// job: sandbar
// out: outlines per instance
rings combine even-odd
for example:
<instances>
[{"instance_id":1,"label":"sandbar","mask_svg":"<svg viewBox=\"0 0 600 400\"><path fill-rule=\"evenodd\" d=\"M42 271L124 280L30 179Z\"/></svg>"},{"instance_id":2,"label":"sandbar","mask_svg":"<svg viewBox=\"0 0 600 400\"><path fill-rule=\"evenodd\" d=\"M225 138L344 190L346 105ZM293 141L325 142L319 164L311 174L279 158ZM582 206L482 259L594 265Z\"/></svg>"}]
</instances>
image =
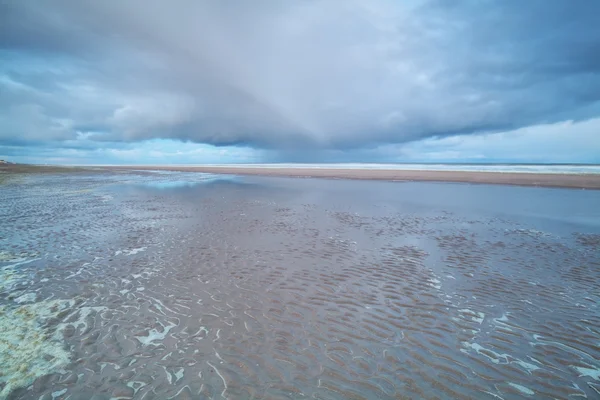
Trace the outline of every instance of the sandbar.
<instances>
[{"instance_id":1,"label":"sandbar","mask_svg":"<svg viewBox=\"0 0 600 400\"><path fill-rule=\"evenodd\" d=\"M102 168L113 170L157 170L236 175L251 175L285 177L374 180L399 181L422 181L491 184L564 188L600 190L600 174L534 173L455 171L375 169L301 168L279 167L223 166L114 166Z\"/></svg>"}]
</instances>

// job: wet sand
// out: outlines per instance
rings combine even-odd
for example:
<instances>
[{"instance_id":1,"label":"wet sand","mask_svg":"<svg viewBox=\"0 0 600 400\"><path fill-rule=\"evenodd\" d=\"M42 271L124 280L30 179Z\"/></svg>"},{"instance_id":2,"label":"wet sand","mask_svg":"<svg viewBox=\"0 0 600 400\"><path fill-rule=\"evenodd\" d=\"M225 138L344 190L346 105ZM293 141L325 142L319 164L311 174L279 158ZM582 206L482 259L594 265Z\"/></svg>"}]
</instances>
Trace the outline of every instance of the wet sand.
<instances>
[{"instance_id":1,"label":"wet sand","mask_svg":"<svg viewBox=\"0 0 600 400\"><path fill-rule=\"evenodd\" d=\"M16 164L0 164L0 175L17 174L47 173L58 173L81 172L90 172L89 168L71 166L49 165Z\"/></svg>"},{"instance_id":2,"label":"wet sand","mask_svg":"<svg viewBox=\"0 0 600 400\"><path fill-rule=\"evenodd\" d=\"M249 176L262 176L308 178L350 179L359 180L438 182L470 183L563 188L600 190L600 175L594 174L581 174L490 172L460 171L435 171L368 169L309 168L272 168L240 166L183 166L171 165L151 166L147 165L139 166L66 166L14 164L12 165L0 165L0 183L11 175L38 173L100 173L104 171L156 171L195 172L213 174Z\"/></svg>"},{"instance_id":3,"label":"wet sand","mask_svg":"<svg viewBox=\"0 0 600 400\"><path fill-rule=\"evenodd\" d=\"M108 169L125 170L156 170L198 172L217 174L253 175L268 176L325 178L398 181L423 181L491 184L587 189L600 189L600 175L584 174L554 174L520 173L479 172L437 171L379 170L357 169L324 169L302 168L255 168L251 167L213 166L208 167L198 166L137 166L133 167L108 167Z\"/></svg>"},{"instance_id":4,"label":"wet sand","mask_svg":"<svg viewBox=\"0 0 600 400\"><path fill-rule=\"evenodd\" d=\"M58 174L62 175L67 174L92 174L102 172L88 168L72 166L48 165L16 164L0 164L0 185L1 185L10 181L14 181L29 175L50 174Z\"/></svg>"},{"instance_id":5,"label":"wet sand","mask_svg":"<svg viewBox=\"0 0 600 400\"><path fill-rule=\"evenodd\" d=\"M600 213L600 192L502 186L225 176L198 173L108 171L88 173L30 173L2 185L0 210L0 399L55 400L94 399L375 399L432 398L446 399L595 398L600 392L600 330Z\"/></svg>"}]
</instances>

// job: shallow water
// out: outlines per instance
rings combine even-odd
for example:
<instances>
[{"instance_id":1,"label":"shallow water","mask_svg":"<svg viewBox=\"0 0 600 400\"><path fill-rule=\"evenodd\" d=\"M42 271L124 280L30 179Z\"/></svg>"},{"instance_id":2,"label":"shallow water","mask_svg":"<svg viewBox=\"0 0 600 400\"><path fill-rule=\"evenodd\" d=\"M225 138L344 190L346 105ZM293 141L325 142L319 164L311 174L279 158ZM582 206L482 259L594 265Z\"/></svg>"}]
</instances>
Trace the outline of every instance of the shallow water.
<instances>
[{"instance_id":1,"label":"shallow water","mask_svg":"<svg viewBox=\"0 0 600 400\"><path fill-rule=\"evenodd\" d=\"M0 398L30 399L307 398L327 399L450 398L597 398L600 394L600 191L589 191L455 184L271 178L224 178L201 174L136 172L75 176L33 175L0 188Z\"/></svg>"},{"instance_id":2,"label":"shallow water","mask_svg":"<svg viewBox=\"0 0 600 400\"><path fill-rule=\"evenodd\" d=\"M412 164L390 163L386 164L368 163L331 163L319 164L311 163L307 164L293 163L276 163L272 164L232 164L226 165L230 167L275 168L297 168L320 169L344 169L393 170L408 171L412 170L421 171L459 171L482 172L504 172L517 173L558 174L600 174L600 165L582 164L458 164L454 163L450 164ZM215 164L212 166L225 166L222 164ZM205 165L188 165L191 166L207 166Z\"/></svg>"}]
</instances>

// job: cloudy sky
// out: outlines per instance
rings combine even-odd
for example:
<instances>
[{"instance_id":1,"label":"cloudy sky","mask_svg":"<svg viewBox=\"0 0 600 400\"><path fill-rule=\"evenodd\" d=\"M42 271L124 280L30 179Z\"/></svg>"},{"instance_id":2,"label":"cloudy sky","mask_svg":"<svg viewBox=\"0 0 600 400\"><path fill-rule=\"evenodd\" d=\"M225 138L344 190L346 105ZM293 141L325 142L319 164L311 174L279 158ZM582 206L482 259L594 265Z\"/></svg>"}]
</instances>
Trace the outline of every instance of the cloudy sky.
<instances>
[{"instance_id":1,"label":"cloudy sky","mask_svg":"<svg viewBox=\"0 0 600 400\"><path fill-rule=\"evenodd\" d=\"M0 157L20 162L91 164L286 162L600 162L600 2L596 0L567 1L555 0L405 0L171 0L69 0L35 1L7 0L0 2Z\"/></svg>"}]
</instances>

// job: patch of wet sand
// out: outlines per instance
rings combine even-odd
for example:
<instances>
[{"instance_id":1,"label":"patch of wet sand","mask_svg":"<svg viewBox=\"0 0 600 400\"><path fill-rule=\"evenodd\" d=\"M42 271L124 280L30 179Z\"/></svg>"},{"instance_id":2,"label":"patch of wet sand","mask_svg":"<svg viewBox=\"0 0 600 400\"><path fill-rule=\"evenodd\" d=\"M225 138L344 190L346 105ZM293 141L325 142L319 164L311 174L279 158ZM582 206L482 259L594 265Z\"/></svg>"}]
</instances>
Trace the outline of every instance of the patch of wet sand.
<instances>
[{"instance_id":1,"label":"patch of wet sand","mask_svg":"<svg viewBox=\"0 0 600 400\"><path fill-rule=\"evenodd\" d=\"M108 176L104 188L94 179L72 182L53 175L7 188L0 212L12 236L1 236L1 263L29 262L7 268L11 283L0 291L0 301L11 322L39 332L39 349L67 351L68 361L57 365L41 351L21 352L43 375L12 392L15 399L90 398L94 395L109 398L402 398L585 397L592 398L596 393L598 366L600 258L595 248L600 233L578 232L568 223L555 232L518 219L445 210L412 208L394 184L377 183L378 200L371 198L374 182L308 182L298 191L296 181L286 181L289 186L213 184L164 190L128 184L116 187ZM410 192L417 198L432 184L411 184ZM360 185L353 196L341 195L335 188ZM505 188L515 196L525 194L526 188ZM49 302L64 305L47 313ZM576 199L587 193L572 191Z\"/></svg>"},{"instance_id":2,"label":"patch of wet sand","mask_svg":"<svg viewBox=\"0 0 600 400\"><path fill-rule=\"evenodd\" d=\"M208 167L200 166L148 166L122 167L106 167L112 170L126 170L130 169L143 170L159 170L197 172L217 174L250 175L296 177L347 179L399 181L425 181L475 183L566 188L593 189L600 189L600 175L588 174L558 174L524 173L478 172L456 171L427 171L355 169L295 168L277 168L227 167L212 166Z\"/></svg>"}]
</instances>

